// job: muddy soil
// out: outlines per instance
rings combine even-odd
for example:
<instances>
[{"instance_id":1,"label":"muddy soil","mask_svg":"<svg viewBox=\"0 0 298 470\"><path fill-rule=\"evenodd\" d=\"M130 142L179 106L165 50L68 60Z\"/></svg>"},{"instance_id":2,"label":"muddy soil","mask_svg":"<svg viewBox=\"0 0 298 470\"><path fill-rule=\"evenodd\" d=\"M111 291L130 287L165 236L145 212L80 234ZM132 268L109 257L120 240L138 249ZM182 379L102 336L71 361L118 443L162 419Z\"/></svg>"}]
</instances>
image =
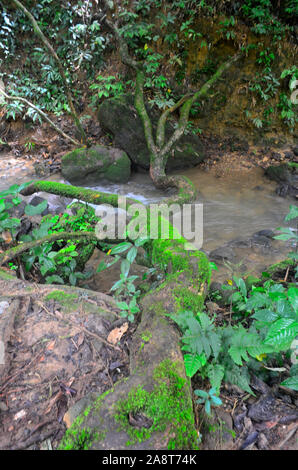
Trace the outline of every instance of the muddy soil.
<instances>
[{"instance_id":1,"label":"muddy soil","mask_svg":"<svg viewBox=\"0 0 298 470\"><path fill-rule=\"evenodd\" d=\"M1 371L0 388L0 449L40 449L44 444L56 449L66 429L63 419L69 407L86 395L93 392L99 395L113 386L113 384L128 373L129 343L132 330L124 320L119 318L119 312L112 298L108 296L87 290L57 286L34 285L18 281L8 283L0 279L0 304L2 311L0 318L0 331L5 332L5 323L9 317L10 323L6 325L5 361Z\"/></svg>"}]
</instances>

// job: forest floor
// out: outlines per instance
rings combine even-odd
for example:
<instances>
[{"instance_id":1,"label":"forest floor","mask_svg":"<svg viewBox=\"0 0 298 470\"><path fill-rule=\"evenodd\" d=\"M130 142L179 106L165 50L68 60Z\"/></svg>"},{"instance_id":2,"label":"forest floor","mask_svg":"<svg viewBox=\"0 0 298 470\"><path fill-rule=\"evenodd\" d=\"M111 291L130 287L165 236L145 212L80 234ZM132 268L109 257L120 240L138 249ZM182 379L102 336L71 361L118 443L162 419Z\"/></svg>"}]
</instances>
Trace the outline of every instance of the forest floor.
<instances>
[{"instance_id":1,"label":"forest floor","mask_svg":"<svg viewBox=\"0 0 298 470\"><path fill-rule=\"evenodd\" d=\"M61 313L54 301L41 302L26 294L18 305L18 321L13 332L10 352L13 366L0 382L0 449L24 449L57 448L59 441L66 429L68 408L89 392L103 393L122 377L128 374L128 364L129 346L135 327L124 322L105 324L105 342L113 332L119 346L118 350L107 344L101 347L100 358L95 343L99 341L97 328L91 323L88 328L80 321L81 309L73 314L71 332L61 321ZM255 397L234 386L224 386L221 392L222 406L215 410L211 419L205 415L201 406L195 404L195 413L198 433L202 438L201 449L208 449L297 450L297 393L276 385L270 387L257 378L254 385ZM6 144L0 147L0 183L5 185L5 180L14 175L16 182L32 177L48 177L59 172L61 157L72 147L44 124L35 130L26 129L25 123L11 123L5 135ZM233 138L227 139L211 136L204 136L208 156L200 166L204 171L213 173L217 178L224 178L227 174L248 172L256 166L266 169L269 165L291 161L297 163L298 159L290 147L279 150L262 147L250 147L237 143ZM111 144L95 121L89 123L88 132L94 143ZM224 309L215 304L208 307L217 309L217 318L224 320L230 313L228 308ZM75 131L69 120L58 118L64 131L74 135ZM4 296L8 294L3 283L0 289L0 300ZM117 274L115 268L115 280L112 273L107 280L115 283ZM203 383L193 383L194 387L203 388ZM91 299L91 304L99 306L96 299ZM103 293L108 291L108 285L104 285ZM41 342L46 333L47 342Z\"/></svg>"}]
</instances>

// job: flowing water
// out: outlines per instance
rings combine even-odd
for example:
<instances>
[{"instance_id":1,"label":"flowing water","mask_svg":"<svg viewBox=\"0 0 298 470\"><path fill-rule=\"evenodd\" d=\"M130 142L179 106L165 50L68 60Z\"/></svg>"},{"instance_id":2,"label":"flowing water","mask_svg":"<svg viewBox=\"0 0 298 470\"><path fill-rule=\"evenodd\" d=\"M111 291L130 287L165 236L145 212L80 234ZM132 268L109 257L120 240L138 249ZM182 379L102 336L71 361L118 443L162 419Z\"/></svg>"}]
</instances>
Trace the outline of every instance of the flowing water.
<instances>
[{"instance_id":1,"label":"flowing water","mask_svg":"<svg viewBox=\"0 0 298 470\"><path fill-rule=\"evenodd\" d=\"M208 253L213 250L235 239L251 237L255 232L265 229L274 230L278 227L285 225L284 218L288 212L291 201L277 196L275 192L276 184L263 176L263 171L260 167L241 173L232 173L219 178L210 172L203 171L199 168L194 168L180 172L191 179L198 190L198 202L203 203L203 244L202 249ZM146 204L163 201L161 200L169 195L153 187L149 174L135 173L127 184L102 184L92 187L97 190L120 194L137 199ZM258 273L267 265L284 259L290 248L284 243L273 241L270 248L266 247L259 249L246 247L241 249L237 248L234 263L238 263L245 259L244 268L248 268L249 272ZM35 179L31 165L22 165L17 159L17 169L12 162L6 161L6 168L2 166L0 178L0 191L7 188L13 184ZM53 175L50 180L63 181L59 175Z\"/></svg>"},{"instance_id":2,"label":"flowing water","mask_svg":"<svg viewBox=\"0 0 298 470\"><path fill-rule=\"evenodd\" d=\"M219 178L212 174L197 168L179 172L190 178L198 190L198 198L196 202L203 203L203 244L202 249L207 253L236 239L248 239L255 233L261 230L268 229L275 231L277 227L285 226L284 218L289 210L289 205L293 203L288 199L279 197L275 192L276 184L263 176L263 171L260 167L244 173L232 174ZM238 247L234 249L235 257L233 261L236 273L239 264L239 272L259 275L266 266L284 260L291 247L283 242L272 240L269 246L250 246ZM137 199L146 204L162 201L167 195L163 192L155 189L148 174L135 173L127 184L119 185L113 185L109 184L92 187L94 189L116 193ZM215 273L214 279L222 280L226 275L226 263L219 263L219 272Z\"/></svg>"}]
</instances>

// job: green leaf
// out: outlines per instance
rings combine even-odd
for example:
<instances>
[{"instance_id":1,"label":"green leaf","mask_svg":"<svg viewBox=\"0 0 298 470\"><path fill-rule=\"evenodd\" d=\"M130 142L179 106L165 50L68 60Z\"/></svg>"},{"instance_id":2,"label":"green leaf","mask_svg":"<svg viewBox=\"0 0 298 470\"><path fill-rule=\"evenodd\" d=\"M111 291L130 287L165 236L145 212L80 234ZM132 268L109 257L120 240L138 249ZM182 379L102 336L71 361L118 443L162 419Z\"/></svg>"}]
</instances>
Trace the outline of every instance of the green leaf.
<instances>
[{"instance_id":1,"label":"green leaf","mask_svg":"<svg viewBox=\"0 0 298 470\"><path fill-rule=\"evenodd\" d=\"M77 278L75 274L76 273L71 273L69 276L69 280L71 284L71 285L75 286L77 282Z\"/></svg>"},{"instance_id":2,"label":"green leaf","mask_svg":"<svg viewBox=\"0 0 298 470\"><path fill-rule=\"evenodd\" d=\"M213 262L209 262L209 264L210 268L214 270L218 270L218 269L217 265Z\"/></svg>"},{"instance_id":3,"label":"green leaf","mask_svg":"<svg viewBox=\"0 0 298 470\"><path fill-rule=\"evenodd\" d=\"M144 245L145 243L149 241L149 239L147 238L140 238L136 239L134 243L136 247L140 247Z\"/></svg>"},{"instance_id":4,"label":"green leaf","mask_svg":"<svg viewBox=\"0 0 298 470\"><path fill-rule=\"evenodd\" d=\"M281 385L292 389L298 391L298 375L296 375L291 377L290 377L281 383Z\"/></svg>"},{"instance_id":5,"label":"green leaf","mask_svg":"<svg viewBox=\"0 0 298 470\"><path fill-rule=\"evenodd\" d=\"M184 357L184 362L185 366L186 374L189 377L193 377L197 371L203 367L206 363L207 360L205 355L203 354L200 355L196 354L185 354Z\"/></svg>"},{"instance_id":6,"label":"green leaf","mask_svg":"<svg viewBox=\"0 0 298 470\"><path fill-rule=\"evenodd\" d=\"M112 255L121 253L125 251L133 245L129 242L124 242L122 243L121 243L111 249L111 253L110 254Z\"/></svg>"},{"instance_id":7,"label":"green leaf","mask_svg":"<svg viewBox=\"0 0 298 470\"><path fill-rule=\"evenodd\" d=\"M267 309L260 309L262 310L257 310L252 316L252 318L256 319L256 320L268 323L270 323L278 319L279 315L275 312L273 310Z\"/></svg>"},{"instance_id":8,"label":"green leaf","mask_svg":"<svg viewBox=\"0 0 298 470\"><path fill-rule=\"evenodd\" d=\"M271 345L275 347L279 351L288 349L298 333L298 322L296 322L290 318L282 318L278 320L270 327L265 340L265 344Z\"/></svg>"},{"instance_id":9,"label":"green leaf","mask_svg":"<svg viewBox=\"0 0 298 470\"><path fill-rule=\"evenodd\" d=\"M211 415L211 404L209 400L208 399L205 403L205 410L208 415Z\"/></svg>"},{"instance_id":10,"label":"green leaf","mask_svg":"<svg viewBox=\"0 0 298 470\"><path fill-rule=\"evenodd\" d=\"M127 255L127 259L130 263L131 264L132 264L136 257L137 253L137 248L135 246L131 246L133 247L128 251Z\"/></svg>"},{"instance_id":11,"label":"green leaf","mask_svg":"<svg viewBox=\"0 0 298 470\"><path fill-rule=\"evenodd\" d=\"M246 297L247 295L247 289L244 280L235 276L233 276L233 279L236 285L240 291L242 295L242 296Z\"/></svg>"},{"instance_id":12,"label":"green leaf","mask_svg":"<svg viewBox=\"0 0 298 470\"><path fill-rule=\"evenodd\" d=\"M224 375L224 370L225 370L223 366L217 363L215 364L209 364L207 370L207 375L210 381L211 385L216 391L218 394Z\"/></svg>"},{"instance_id":13,"label":"green leaf","mask_svg":"<svg viewBox=\"0 0 298 470\"><path fill-rule=\"evenodd\" d=\"M298 206L290 205L290 210L286 217L285 216L285 221L289 221L294 219L298 217Z\"/></svg>"},{"instance_id":14,"label":"green leaf","mask_svg":"<svg viewBox=\"0 0 298 470\"><path fill-rule=\"evenodd\" d=\"M219 406L222 405L222 402L220 398L216 396L212 395L211 400L212 400L212 404L215 406Z\"/></svg>"},{"instance_id":15,"label":"green leaf","mask_svg":"<svg viewBox=\"0 0 298 470\"><path fill-rule=\"evenodd\" d=\"M210 397L209 396L208 392L207 392L203 390L196 390L195 389L194 394L206 400Z\"/></svg>"},{"instance_id":16,"label":"green leaf","mask_svg":"<svg viewBox=\"0 0 298 470\"><path fill-rule=\"evenodd\" d=\"M292 287L288 289L288 297L289 301L291 304L295 312L296 311L297 313L298 309L298 288L294 287Z\"/></svg>"},{"instance_id":17,"label":"green leaf","mask_svg":"<svg viewBox=\"0 0 298 470\"><path fill-rule=\"evenodd\" d=\"M98 273L102 271L107 268L107 266L104 261L101 261L96 270L97 273L98 271Z\"/></svg>"},{"instance_id":18,"label":"green leaf","mask_svg":"<svg viewBox=\"0 0 298 470\"><path fill-rule=\"evenodd\" d=\"M64 284L64 283L63 279L60 276L56 275L50 275L52 276L47 276L46 278L46 282L49 284L56 283L60 284Z\"/></svg>"},{"instance_id":19,"label":"green leaf","mask_svg":"<svg viewBox=\"0 0 298 470\"><path fill-rule=\"evenodd\" d=\"M122 301L123 302L117 302L117 305L119 309L124 310L129 310L129 307L126 302Z\"/></svg>"},{"instance_id":20,"label":"green leaf","mask_svg":"<svg viewBox=\"0 0 298 470\"><path fill-rule=\"evenodd\" d=\"M124 259L121 263L121 272L124 277L127 278L130 268L131 264L127 259Z\"/></svg>"}]
</instances>

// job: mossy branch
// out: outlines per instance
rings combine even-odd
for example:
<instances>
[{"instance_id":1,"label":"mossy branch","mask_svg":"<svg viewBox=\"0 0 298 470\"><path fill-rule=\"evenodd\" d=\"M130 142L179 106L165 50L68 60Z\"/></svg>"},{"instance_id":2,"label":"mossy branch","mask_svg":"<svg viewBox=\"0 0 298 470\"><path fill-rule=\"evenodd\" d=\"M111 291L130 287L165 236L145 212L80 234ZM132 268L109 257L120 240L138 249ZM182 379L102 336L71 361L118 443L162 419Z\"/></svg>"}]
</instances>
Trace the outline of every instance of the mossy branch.
<instances>
[{"instance_id":1,"label":"mossy branch","mask_svg":"<svg viewBox=\"0 0 298 470\"><path fill-rule=\"evenodd\" d=\"M138 113L142 121L147 146L151 154L155 155L158 150L154 142L152 124L146 109L144 101L144 94L143 92L145 76L143 70L137 70L136 81L135 104Z\"/></svg>"},{"instance_id":2,"label":"mossy branch","mask_svg":"<svg viewBox=\"0 0 298 470\"><path fill-rule=\"evenodd\" d=\"M92 241L99 241L95 233L96 232L84 232L64 232L54 233L33 241L22 243L16 246L11 248L0 254L0 266L15 258L25 252L31 249L46 243L49 243L60 240L75 240L83 239L89 242Z\"/></svg>"},{"instance_id":3,"label":"mossy branch","mask_svg":"<svg viewBox=\"0 0 298 470\"><path fill-rule=\"evenodd\" d=\"M56 195L69 198L76 199L92 204L99 205L106 204L110 205L114 207L118 207L119 197L121 197L116 194L107 193L103 192L100 192L82 187L77 186L67 185L62 183L47 181L36 181L24 188L21 192L22 195L27 196L31 195L37 192L45 192ZM134 204L142 204L141 202L135 199L130 198L126 198L126 202L127 206Z\"/></svg>"},{"instance_id":4,"label":"mossy branch","mask_svg":"<svg viewBox=\"0 0 298 470\"><path fill-rule=\"evenodd\" d=\"M64 70L64 68L57 54L52 46L44 34L41 30L37 22L33 16L22 3L18 0L12 0L16 7L21 9L28 18L32 25L34 31L40 39L56 62L59 72L63 82L67 97L68 102L71 112L73 118L81 136L82 142L88 145L88 140L84 130L81 124L73 102L72 95Z\"/></svg>"},{"instance_id":5,"label":"mossy branch","mask_svg":"<svg viewBox=\"0 0 298 470\"><path fill-rule=\"evenodd\" d=\"M33 109L46 121L62 136L66 139L70 141L72 143L77 146L80 145L80 142L65 133L57 126L54 123L46 114L32 103L26 99L18 96L13 96L6 94L0 87L0 93L9 101L19 101L25 103L28 107Z\"/></svg>"}]
</instances>

